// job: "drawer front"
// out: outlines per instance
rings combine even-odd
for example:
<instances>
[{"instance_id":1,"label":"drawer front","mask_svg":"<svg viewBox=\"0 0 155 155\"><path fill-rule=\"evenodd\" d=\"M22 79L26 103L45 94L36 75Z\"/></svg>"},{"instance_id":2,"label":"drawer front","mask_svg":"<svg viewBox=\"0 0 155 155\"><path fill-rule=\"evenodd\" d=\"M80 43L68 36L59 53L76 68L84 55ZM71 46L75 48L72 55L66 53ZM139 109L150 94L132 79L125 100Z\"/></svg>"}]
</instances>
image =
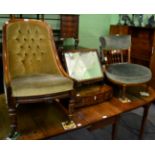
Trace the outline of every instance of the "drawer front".
<instances>
[{"instance_id":1,"label":"drawer front","mask_svg":"<svg viewBox=\"0 0 155 155\"><path fill-rule=\"evenodd\" d=\"M128 26L121 26L115 25L111 25L110 28L110 34L119 34L123 35L124 34L128 34Z\"/></svg>"},{"instance_id":2,"label":"drawer front","mask_svg":"<svg viewBox=\"0 0 155 155\"><path fill-rule=\"evenodd\" d=\"M78 38L78 34L73 31L65 31L67 32L63 32L61 35L62 39L64 36L64 38L71 37L72 38L73 37L74 38Z\"/></svg>"},{"instance_id":3,"label":"drawer front","mask_svg":"<svg viewBox=\"0 0 155 155\"><path fill-rule=\"evenodd\" d=\"M152 42L151 42L148 40L140 39L136 38L132 38L132 47L140 49L143 48L143 49L147 49L152 47Z\"/></svg>"},{"instance_id":4,"label":"drawer front","mask_svg":"<svg viewBox=\"0 0 155 155\"><path fill-rule=\"evenodd\" d=\"M77 38L78 36L78 26L75 24L70 23L66 23L62 26L61 31L61 37L73 37Z\"/></svg>"},{"instance_id":5,"label":"drawer front","mask_svg":"<svg viewBox=\"0 0 155 155\"><path fill-rule=\"evenodd\" d=\"M77 27L67 26L69 27L62 27L61 32L62 33L67 32L69 32L67 33L72 32L76 33L78 31Z\"/></svg>"},{"instance_id":6,"label":"drawer front","mask_svg":"<svg viewBox=\"0 0 155 155\"><path fill-rule=\"evenodd\" d=\"M78 97L76 98L76 102L75 107L79 107L91 105L95 104L102 103L112 98L113 94L112 96L112 91L108 91L103 93L92 95L94 96L88 96Z\"/></svg>"},{"instance_id":7,"label":"drawer front","mask_svg":"<svg viewBox=\"0 0 155 155\"><path fill-rule=\"evenodd\" d=\"M150 50L148 49L142 49L138 48L140 49L134 48L132 48L131 52L131 56L136 57L137 55L137 58L147 60L149 60L151 56L151 48Z\"/></svg>"},{"instance_id":8,"label":"drawer front","mask_svg":"<svg viewBox=\"0 0 155 155\"><path fill-rule=\"evenodd\" d=\"M63 22L62 24L62 28L67 27L65 28L69 27L76 28L78 27L77 23L69 22Z\"/></svg>"},{"instance_id":9,"label":"drawer front","mask_svg":"<svg viewBox=\"0 0 155 155\"><path fill-rule=\"evenodd\" d=\"M142 28L136 27L132 27L132 31L131 29L132 32L131 33L132 37L139 38L139 39L143 38L145 40L149 40L154 38L152 38L154 34L154 29L147 29L140 27Z\"/></svg>"},{"instance_id":10,"label":"drawer front","mask_svg":"<svg viewBox=\"0 0 155 155\"><path fill-rule=\"evenodd\" d=\"M64 22L78 22L78 19L79 17L75 15L61 15L61 21Z\"/></svg>"}]
</instances>

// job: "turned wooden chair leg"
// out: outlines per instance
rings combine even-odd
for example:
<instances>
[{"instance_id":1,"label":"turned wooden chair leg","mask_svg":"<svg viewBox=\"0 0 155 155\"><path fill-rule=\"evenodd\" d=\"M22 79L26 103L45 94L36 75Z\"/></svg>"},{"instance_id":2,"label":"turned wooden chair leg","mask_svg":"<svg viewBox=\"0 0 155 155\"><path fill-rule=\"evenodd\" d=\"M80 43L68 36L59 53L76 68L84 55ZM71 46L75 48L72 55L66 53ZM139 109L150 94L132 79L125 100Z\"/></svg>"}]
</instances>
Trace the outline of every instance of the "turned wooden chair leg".
<instances>
[{"instance_id":1,"label":"turned wooden chair leg","mask_svg":"<svg viewBox=\"0 0 155 155\"><path fill-rule=\"evenodd\" d=\"M143 139L144 129L146 123L149 110L151 104L147 104L149 105L144 106L143 116L141 124L140 132L139 137L139 139Z\"/></svg>"},{"instance_id":2,"label":"turned wooden chair leg","mask_svg":"<svg viewBox=\"0 0 155 155\"><path fill-rule=\"evenodd\" d=\"M8 106L8 111L10 119L10 131L9 138L14 139L19 136L19 134L17 130L17 114L16 107L17 103L16 105L16 99L15 98L11 98L9 101Z\"/></svg>"},{"instance_id":3,"label":"turned wooden chair leg","mask_svg":"<svg viewBox=\"0 0 155 155\"><path fill-rule=\"evenodd\" d=\"M75 101L74 100L70 100L69 107L69 115L68 115L70 120L72 120L74 109Z\"/></svg>"},{"instance_id":4,"label":"turned wooden chair leg","mask_svg":"<svg viewBox=\"0 0 155 155\"><path fill-rule=\"evenodd\" d=\"M75 100L73 99L72 98L69 102L68 108L68 112L66 113L68 113L68 117L69 119L67 121L63 122L62 123L63 128L66 130L67 129L71 129L76 127L76 125L73 120L73 116L75 104Z\"/></svg>"},{"instance_id":5,"label":"turned wooden chair leg","mask_svg":"<svg viewBox=\"0 0 155 155\"><path fill-rule=\"evenodd\" d=\"M10 132L9 137L12 138L17 130L17 120L16 107L14 106L9 106L8 109L10 120Z\"/></svg>"},{"instance_id":6,"label":"turned wooden chair leg","mask_svg":"<svg viewBox=\"0 0 155 155\"><path fill-rule=\"evenodd\" d=\"M71 122L72 119L75 107L76 98L75 100L76 96L76 91L74 90L72 90L70 94L71 96L71 98L69 102L69 110L68 108L69 112L69 115L68 115Z\"/></svg>"},{"instance_id":7,"label":"turned wooden chair leg","mask_svg":"<svg viewBox=\"0 0 155 155\"><path fill-rule=\"evenodd\" d=\"M75 39L75 50L77 48L79 43L79 39Z\"/></svg>"}]
</instances>

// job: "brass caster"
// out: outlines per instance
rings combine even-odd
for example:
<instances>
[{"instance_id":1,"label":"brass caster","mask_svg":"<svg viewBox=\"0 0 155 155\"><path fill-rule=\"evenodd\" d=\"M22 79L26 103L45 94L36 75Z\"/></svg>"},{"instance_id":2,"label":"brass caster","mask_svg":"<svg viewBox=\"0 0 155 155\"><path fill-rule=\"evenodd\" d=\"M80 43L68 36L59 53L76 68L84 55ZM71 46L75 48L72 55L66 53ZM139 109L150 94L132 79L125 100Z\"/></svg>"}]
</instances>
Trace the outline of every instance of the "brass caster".
<instances>
[{"instance_id":1,"label":"brass caster","mask_svg":"<svg viewBox=\"0 0 155 155\"><path fill-rule=\"evenodd\" d=\"M64 129L64 130L68 130L76 128L76 125L73 120L68 120L70 121L66 121L61 123Z\"/></svg>"},{"instance_id":2,"label":"brass caster","mask_svg":"<svg viewBox=\"0 0 155 155\"><path fill-rule=\"evenodd\" d=\"M125 97L120 97L119 100L120 102L125 103L130 103L131 101L129 98Z\"/></svg>"},{"instance_id":3,"label":"brass caster","mask_svg":"<svg viewBox=\"0 0 155 155\"><path fill-rule=\"evenodd\" d=\"M20 138L20 133L16 131L17 132L12 131L6 139L9 140L14 140L18 139L19 136Z\"/></svg>"}]
</instances>

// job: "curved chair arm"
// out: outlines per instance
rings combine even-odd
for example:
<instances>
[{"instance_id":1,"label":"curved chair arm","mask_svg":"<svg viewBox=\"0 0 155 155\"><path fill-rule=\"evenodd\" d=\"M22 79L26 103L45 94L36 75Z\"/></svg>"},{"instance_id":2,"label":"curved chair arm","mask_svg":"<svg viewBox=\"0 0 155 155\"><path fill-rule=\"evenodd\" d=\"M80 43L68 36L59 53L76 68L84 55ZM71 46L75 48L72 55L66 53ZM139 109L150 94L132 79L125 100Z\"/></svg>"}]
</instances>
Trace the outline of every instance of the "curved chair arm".
<instances>
[{"instance_id":1,"label":"curved chair arm","mask_svg":"<svg viewBox=\"0 0 155 155\"><path fill-rule=\"evenodd\" d=\"M6 41L5 43L6 37L6 23L3 27L3 39L2 37L3 41L3 51L2 55L3 59L2 57L3 63L3 69L4 75L3 79L4 77L4 82L6 86L6 87L10 87L11 78L9 72L9 67L8 69L9 64L8 66L7 53L8 53L6 47Z\"/></svg>"}]
</instances>

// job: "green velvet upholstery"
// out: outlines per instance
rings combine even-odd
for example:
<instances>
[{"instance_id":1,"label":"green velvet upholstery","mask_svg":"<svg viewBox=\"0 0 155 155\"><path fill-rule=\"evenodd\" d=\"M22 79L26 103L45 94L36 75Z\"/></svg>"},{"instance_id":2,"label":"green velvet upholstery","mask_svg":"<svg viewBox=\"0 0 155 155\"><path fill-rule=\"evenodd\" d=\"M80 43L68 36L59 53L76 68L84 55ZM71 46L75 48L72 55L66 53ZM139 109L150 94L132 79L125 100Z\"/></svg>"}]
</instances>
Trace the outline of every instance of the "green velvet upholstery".
<instances>
[{"instance_id":1,"label":"green velvet upholstery","mask_svg":"<svg viewBox=\"0 0 155 155\"><path fill-rule=\"evenodd\" d=\"M7 28L6 32L7 32L6 40L8 53L9 53L9 68L11 76L11 78L16 78L14 77L36 74L41 73L45 73L49 74L49 73L53 74L57 74L59 73L57 67L55 59L53 54L54 49L53 45L51 41L51 34L44 23L42 22L37 21L33 22L26 22L28 21L23 22L19 21L19 22L10 23Z\"/></svg>"},{"instance_id":2,"label":"green velvet upholstery","mask_svg":"<svg viewBox=\"0 0 155 155\"><path fill-rule=\"evenodd\" d=\"M107 50L124 50L128 49L131 45L131 36L129 35L109 35L111 36L106 36L100 37L100 41L103 48Z\"/></svg>"},{"instance_id":3,"label":"green velvet upholstery","mask_svg":"<svg viewBox=\"0 0 155 155\"><path fill-rule=\"evenodd\" d=\"M73 85L73 83L70 79L63 77L59 75L43 74L37 74L39 75L25 76L13 79L11 85L13 90L13 94L12 95L16 97L28 96L45 95L61 92L67 91L71 89Z\"/></svg>"},{"instance_id":4,"label":"green velvet upholstery","mask_svg":"<svg viewBox=\"0 0 155 155\"><path fill-rule=\"evenodd\" d=\"M74 89L73 88L73 81L65 77L60 70L60 66L57 63L55 44L54 45L53 35L50 30L48 26L44 22L35 20L24 20L22 21L18 21L9 23L6 28L6 44L8 63L9 75L11 80L12 94L15 97L28 96L32 96L50 94L62 92Z\"/></svg>"}]
</instances>

